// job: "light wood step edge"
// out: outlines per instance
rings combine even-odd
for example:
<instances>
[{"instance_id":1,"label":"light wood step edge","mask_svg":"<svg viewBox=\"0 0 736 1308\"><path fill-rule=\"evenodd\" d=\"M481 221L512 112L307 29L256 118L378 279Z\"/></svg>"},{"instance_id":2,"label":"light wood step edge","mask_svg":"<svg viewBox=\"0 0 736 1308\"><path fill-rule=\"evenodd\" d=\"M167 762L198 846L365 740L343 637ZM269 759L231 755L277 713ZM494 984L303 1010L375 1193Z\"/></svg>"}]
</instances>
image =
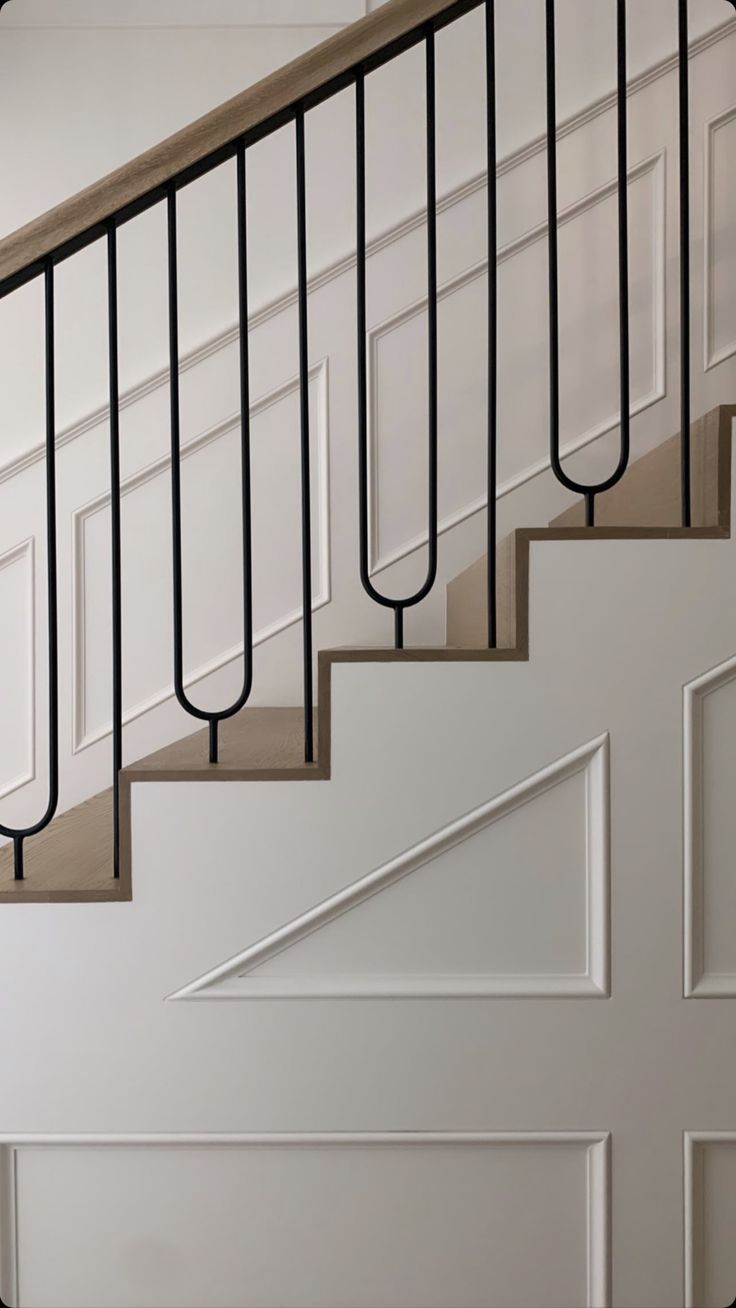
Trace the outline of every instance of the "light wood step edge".
<instances>
[{"instance_id":1,"label":"light wood step edge","mask_svg":"<svg viewBox=\"0 0 736 1308\"><path fill-rule=\"evenodd\" d=\"M47 859L57 866L69 850L80 878L72 887L50 889L47 868L44 888L35 890L31 884L0 887L0 903L124 900L131 898L131 785L140 783L194 781L328 781L331 769L331 694L333 665L344 663L499 662L529 659L529 558L531 542L578 540L718 539L731 535L731 430L736 411L736 405L716 408L704 421L704 441L713 445L702 466L705 476L713 479L713 489L704 497L714 521L688 529L675 526L598 526L592 529L574 525L516 530L505 547L509 568L505 602L507 629L513 636L513 644L492 650L480 645L413 648L399 651L389 648L339 648L318 652L317 763L296 762L293 722L302 720L301 710L244 709L239 727L236 719L232 729L247 734L248 715L262 714L260 743L251 744L250 763L241 767L236 757L224 757L224 766L207 763L207 731L199 732L123 770L121 774L121 880L113 881L111 861L108 888L89 885L89 870L85 862L91 823L99 831L105 803L110 804L108 791L59 816L37 840ZM292 715L287 732L269 744L269 715ZM0 870L11 850L0 849ZM29 867L33 856L30 840L27 857ZM53 877L65 875L52 866ZM260 746L267 752L258 757Z\"/></svg>"},{"instance_id":2,"label":"light wood step edge","mask_svg":"<svg viewBox=\"0 0 736 1308\"><path fill-rule=\"evenodd\" d=\"M596 499L596 527L616 526L629 529L633 536L642 535L645 528L677 528L680 521L680 434L673 436L631 464L621 482ZM691 430L692 527L722 526L727 518L730 485L724 486L719 462L723 440L727 442L736 406L719 406L694 423ZM486 555L482 556L451 581L447 588L447 642L454 646L473 648L486 640ZM500 541L497 548L498 643L506 648L516 646L517 587L514 575L516 552L514 543L516 532ZM584 527L584 505L581 499L550 523L550 530Z\"/></svg>"}]
</instances>

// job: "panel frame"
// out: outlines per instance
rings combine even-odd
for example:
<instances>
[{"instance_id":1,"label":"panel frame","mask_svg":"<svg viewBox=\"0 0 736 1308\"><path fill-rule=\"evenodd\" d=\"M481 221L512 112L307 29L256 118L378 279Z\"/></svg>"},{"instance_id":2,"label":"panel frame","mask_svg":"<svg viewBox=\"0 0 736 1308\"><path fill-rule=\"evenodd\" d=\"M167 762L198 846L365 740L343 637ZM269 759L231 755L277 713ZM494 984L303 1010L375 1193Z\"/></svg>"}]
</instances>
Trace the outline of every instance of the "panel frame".
<instances>
[{"instance_id":1,"label":"panel frame","mask_svg":"<svg viewBox=\"0 0 736 1308\"><path fill-rule=\"evenodd\" d=\"M18 1159L22 1149L113 1147L123 1149L167 1148L176 1149L198 1148L239 1149L284 1145L309 1148L331 1146L429 1146L458 1145L479 1147L539 1145L578 1145L586 1147L587 1229L586 1308L611 1308L611 1134L607 1131L353 1131L241 1133L41 1134L0 1134L0 1289L3 1298L21 1303L21 1273L19 1262Z\"/></svg>"},{"instance_id":2,"label":"panel frame","mask_svg":"<svg viewBox=\"0 0 736 1308\"><path fill-rule=\"evenodd\" d=\"M448 824L392 859L166 997L172 1001L231 1001L261 999L426 999L504 997L521 998L610 998L610 738L606 732ZM281 953L482 830L567 779L582 772L585 776L586 908L586 971L579 974L490 973L464 976L441 973L388 975L319 975L260 978L247 974Z\"/></svg>"}]
</instances>

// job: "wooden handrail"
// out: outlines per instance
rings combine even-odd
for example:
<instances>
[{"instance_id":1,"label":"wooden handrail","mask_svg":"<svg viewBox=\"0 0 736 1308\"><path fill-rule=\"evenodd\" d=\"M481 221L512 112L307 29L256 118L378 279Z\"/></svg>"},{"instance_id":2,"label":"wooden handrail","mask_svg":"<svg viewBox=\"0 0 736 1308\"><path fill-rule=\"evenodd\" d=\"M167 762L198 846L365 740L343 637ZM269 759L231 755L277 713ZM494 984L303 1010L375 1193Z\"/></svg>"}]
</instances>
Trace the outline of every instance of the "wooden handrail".
<instances>
[{"instance_id":1,"label":"wooden handrail","mask_svg":"<svg viewBox=\"0 0 736 1308\"><path fill-rule=\"evenodd\" d=\"M288 112L295 104L311 97L318 103L321 89L331 87L358 65L379 60L382 51L414 33L421 25L445 14L453 16L475 7L481 0L390 0L381 8L334 35L160 143L0 241L0 291L5 292L37 270L40 260L63 249L69 253L85 243L84 237L94 238L106 220L123 211L135 212L152 193L239 138Z\"/></svg>"}]
</instances>

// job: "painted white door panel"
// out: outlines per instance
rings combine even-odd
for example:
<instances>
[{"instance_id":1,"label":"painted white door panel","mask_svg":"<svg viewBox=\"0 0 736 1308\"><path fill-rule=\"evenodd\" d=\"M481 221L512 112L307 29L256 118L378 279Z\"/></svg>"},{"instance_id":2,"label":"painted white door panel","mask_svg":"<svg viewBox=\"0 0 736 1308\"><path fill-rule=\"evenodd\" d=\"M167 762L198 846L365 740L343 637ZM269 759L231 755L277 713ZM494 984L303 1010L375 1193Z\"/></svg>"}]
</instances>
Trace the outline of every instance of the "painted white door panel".
<instances>
[{"instance_id":1,"label":"painted white door panel","mask_svg":"<svg viewBox=\"0 0 736 1308\"><path fill-rule=\"evenodd\" d=\"M17 1149L13 1158L18 1210L20 1289L25 1308L74 1308L93 1301L100 1308L128 1308L139 1301L149 1308L354 1308L485 1308L492 1299L512 1308L543 1302L553 1308L596 1301L606 1262L607 1140L590 1134L499 1136L467 1133L363 1134L240 1138L198 1143L101 1144ZM123 1239L110 1221L110 1211L123 1215ZM77 1235L69 1241L70 1195ZM58 1226L55 1213L66 1209L67 1220Z\"/></svg>"}]
</instances>

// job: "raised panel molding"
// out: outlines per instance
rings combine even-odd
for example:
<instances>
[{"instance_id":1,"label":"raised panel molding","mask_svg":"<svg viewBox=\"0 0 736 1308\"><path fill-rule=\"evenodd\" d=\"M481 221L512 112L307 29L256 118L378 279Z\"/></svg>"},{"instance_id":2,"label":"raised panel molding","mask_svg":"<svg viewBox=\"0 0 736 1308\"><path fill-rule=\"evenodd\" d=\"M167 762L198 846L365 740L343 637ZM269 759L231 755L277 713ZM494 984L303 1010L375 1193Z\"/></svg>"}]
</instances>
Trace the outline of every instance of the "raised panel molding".
<instances>
[{"instance_id":1,"label":"raised panel molding","mask_svg":"<svg viewBox=\"0 0 736 1308\"><path fill-rule=\"evenodd\" d=\"M24 1254L37 1275L40 1264L35 1247L37 1232L28 1233L24 1225L23 1161L37 1162L46 1152L57 1168L60 1152L76 1151L99 1160L109 1151L130 1156L149 1157L155 1152L184 1154L200 1150L234 1153L290 1151L297 1157L303 1149L305 1159L317 1151L376 1150L373 1167L382 1157L388 1166L396 1166L391 1157L394 1151L434 1155L434 1166L441 1168L445 1159L462 1157L470 1151L492 1157L492 1151L539 1150L541 1155L580 1149L583 1170L581 1223L583 1260L580 1278L584 1308L611 1308L610 1133L596 1131L371 1131L264 1133L177 1133L61 1135L7 1135L0 1137L0 1288L4 1302L23 1303ZM80 1193L83 1207L89 1200L89 1191L66 1191L66 1202L73 1210ZM74 1264L63 1244L61 1256L57 1240L53 1258ZM359 1233L369 1248L380 1233L380 1221L377 1231ZM114 1250L117 1227L108 1223L105 1235ZM89 1223L75 1220L75 1233L83 1240ZM493 1283L484 1290L490 1303L495 1301ZM470 1191L466 1202L474 1202Z\"/></svg>"},{"instance_id":2,"label":"raised panel molding","mask_svg":"<svg viewBox=\"0 0 736 1308\"><path fill-rule=\"evenodd\" d=\"M687 684L683 692L683 749L684 771L683 785L684 901L684 993L686 997L736 996L736 973L707 972L705 962L705 832L704 809L704 700L736 679L736 655Z\"/></svg>"},{"instance_id":3,"label":"raised panel molding","mask_svg":"<svg viewBox=\"0 0 736 1308\"><path fill-rule=\"evenodd\" d=\"M732 106L705 124L704 165L704 370L708 371L736 354L736 335L719 346L716 343L716 318L717 272L715 261L717 208L715 190L717 170L716 149L718 133L736 122L736 106ZM731 272L720 278L724 294L731 297L731 290L736 262L732 262ZM729 185L732 189L733 169L733 151L720 164L728 175ZM730 233L732 226L727 219L725 226Z\"/></svg>"},{"instance_id":4,"label":"raised panel molding","mask_svg":"<svg viewBox=\"0 0 736 1308\"><path fill-rule=\"evenodd\" d=\"M375 575L427 544L427 533L423 532L407 540L396 548L383 552L380 542L378 493L380 448L378 347L381 341L410 321L427 313L428 299L423 296L369 330L367 339L369 479L369 562L371 573ZM648 177L652 178L653 200L654 283L652 287L651 346L653 370L648 392L632 402L631 415L636 416L666 397L665 342L666 336L665 270L666 266L665 221L665 170L666 150L662 151L631 168L628 173L628 186ZM561 228L617 194L617 182L615 178L559 212L559 224ZM499 266L526 252L533 246L547 238L548 224L544 221L500 249L497 256ZM447 281L439 288L438 299L441 303L487 275L488 259L483 259ZM572 454L614 430L620 424L617 412L563 445L562 455ZM497 498L501 499L550 468L549 457L544 457L498 485ZM487 496L482 494L439 520L438 533L443 534L487 507Z\"/></svg>"},{"instance_id":5,"label":"raised panel molding","mask_svg":"<svg viewBox=\"0 0 736 1308\"><path fill-rule=\"evenodd\" d=\"M34 780L36 773L36 686L35 619L35 540L29 537L0 555L0 574L13 567L21 567L25 573L24 596L25 615L16 621L9 621L8 629L19 634L24 641L24 658L26 670L25 724L26 728L25 749L26 766L13 775L6 778L0 776L0 800ZM9 619L8 611L3 609L5 621Z\"/></svg>"},{"instance_id":6,"label":"raised panel molding","mask_svg":"<svg viewBox=\"0 0 736 1308\"><path fill-rule=\"evenodd\" d=\"M86 702L87 670L86 666L85 527L90 518L110 507L110 494L108 490L72 514L72 568L73 602L72 645L73 753L78 753L112 734L111 722L97 729L88 728ZM317 387L318 416L315 432L317 453L318 493L313 508L313 538L319 539L320 581L313 594L312 613L328 604L331 597L329 460L329 413L328 360L323 359L309 369L309 382ZM239 428L241 416L237 412L182 445L181 460L190 458ZM185 677L185 686L189 688L244 655L242 640L194 669ZM170 470L170 455L166 455L139 471L122 484L121 493L124 498ZM299 377L291 379L259 399L251 406L251 421L280 401L299 391ZM167 684L152 696L131 706L124 713L124 726L174 697L173 684ZM300 608L282 614L279 619L254 632L253 647L264 643L301 620Z\"/></svg>"},{"instance_id":7,"label":"raised panel molding","mask_svg":"<svg viewBox=\"0 0 736 1308\"><path fill-rule=\"evenodd\" d=\"M171 1000L243 1000L263 998L434 998L498 996L515 997L606 997L609 993L609 739L606 733L454 821L247 948L172 994ZM501 820L579 773L584 779L584 811L580 814L585 867L585 971L544 974L520 971L445 973L440 967L427 973L407 971L402 973L314 970L258 975L257 970L278 958L376 897ZM401 919L408 931L411 923Z\"/></svg>"},{"instance_id":8,"label":"raised panel molding","mask_svg":"<svg viewBox=\"0 0 736 1308\"><path fill-rule=\"evenodd\" d=\"M705 1164L708 1151L722 1147L732 1152L736 1150L736 1131L684 1131L684 1257L685 1277L685 1308L705 1308L706 1288L708 1277L706 1262L706 1221ZM736 1257L733 1257L733 1274L728 1269L730 1279L724 1288L725 1292L719 1302L725 1308L733 1302L731 1296L736 1295ZM733 1241L729 1238L728 1245L730 1250L734 1249ZM736 1205L736 1193L731 1196L731 1203Z\"/></svg>"}]
</instances>

